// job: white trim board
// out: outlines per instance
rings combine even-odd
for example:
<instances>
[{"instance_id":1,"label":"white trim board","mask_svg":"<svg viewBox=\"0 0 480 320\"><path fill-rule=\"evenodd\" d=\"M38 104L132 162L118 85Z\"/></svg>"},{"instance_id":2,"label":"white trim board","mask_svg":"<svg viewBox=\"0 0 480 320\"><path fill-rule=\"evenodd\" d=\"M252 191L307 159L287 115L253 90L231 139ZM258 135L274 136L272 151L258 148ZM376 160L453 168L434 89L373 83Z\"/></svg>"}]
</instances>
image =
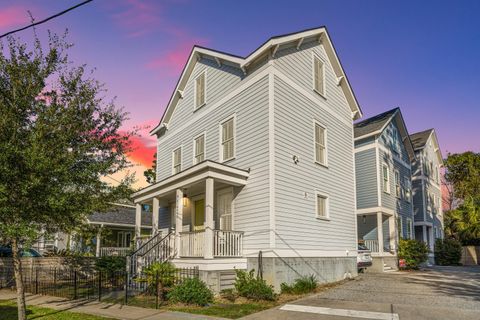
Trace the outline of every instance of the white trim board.
<instances>
[{"instance_id":1,"label":"white trim board","mask_svg":"<svg viewBox=\"0 0 480 320\"><path fill-rule=\"evenodd\" d=\"M358 249L352 246L352 248L343 250L332 250L304 249L275 249L271 250L267 249L244 249L243 252L245 257L258 257L259 250L262 250L262 256L270 258L308 258L306 257L315 258L345 257L356 257Z\"/></svg>"},{"instance_id":2,"label":"white trim board","mask_svg":"<svg viewBox=\"0 0 480 320\"><path fill-rule=\"evenodd\" d=\"M274 101L274 85L275 87L274 75L270 71L269 76L268 99L268 123L269 131L268 135L269 161L269 217L270 231L269 236L270 248L275 248L276 244L276 237L275 232L276 228L275 221L275 124Z\"/></svg>"},{"instance_id":3,"label":"white trim board","mask_svg":"<svg viewBox=\"0 0 480 320\"><path fill-rule=\"evenodd\" d=\"M367 311L362 311L347 309L339 309L320 307L290 304L286 304L279 309L285 311L298 312L319 314L331 316L338 316L352 318L359 318L381 320L399 320L399 315L395 313L387 313Z\"/></svg>"},{"instance_id":4,"label":"white trim board","mask_svg":"<svg viewBox=\"0 0 480 320\"><path fill-rule=\"evenodd\" d=\"M395 213L395 211L391 209L381 206L377 206L379 207L374 207L358 209L357 208L356 213L357 215L364 214L376 214L377 212L381 212L386 214L389 215L394 215Z\"/></svg>"}]
</instances>

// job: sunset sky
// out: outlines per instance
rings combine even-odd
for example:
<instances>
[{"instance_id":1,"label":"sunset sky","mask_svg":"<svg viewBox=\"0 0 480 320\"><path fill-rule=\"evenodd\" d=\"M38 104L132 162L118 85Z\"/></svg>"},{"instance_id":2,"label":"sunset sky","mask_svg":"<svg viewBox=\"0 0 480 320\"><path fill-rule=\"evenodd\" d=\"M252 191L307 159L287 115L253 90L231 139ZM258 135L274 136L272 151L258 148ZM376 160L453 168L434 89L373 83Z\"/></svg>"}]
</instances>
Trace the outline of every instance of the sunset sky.
<instances>
[{"instance_id":1,"label":"sunset sky","mask_svg":"<svg viewBox=\"0 0 480 320\"><path fill-rule=\"evenodd\" d=\"M69 28L69 40L75 44L70 54L72 60L96 69L96 78L105 83L111 97L117 96L117 105L125 108L130 114L130 119L125 125L125 130L137 126L141 127L142 136L134 140L136 151L130 155L138 178L137 187L145 185L142 171L151 164L156 141L148 135L149 127L158 123L192 46L197 44L243 56L249 53L272 36L326 25L366 118L397 106L401 108L410 133L433 127L437 130L443 154L469 150L480 152L480 7L480 1L299 1L204 1L182 0L146 1L134 0L96 0L88 4L38 27L37 31L42 37L49 30L60 33ZM29 23L28 9L38 21L82 1L18 1L0 0L0 34ZM15 34L26 41L32 38L32 29Z\"/></svg>"}]
</instances>

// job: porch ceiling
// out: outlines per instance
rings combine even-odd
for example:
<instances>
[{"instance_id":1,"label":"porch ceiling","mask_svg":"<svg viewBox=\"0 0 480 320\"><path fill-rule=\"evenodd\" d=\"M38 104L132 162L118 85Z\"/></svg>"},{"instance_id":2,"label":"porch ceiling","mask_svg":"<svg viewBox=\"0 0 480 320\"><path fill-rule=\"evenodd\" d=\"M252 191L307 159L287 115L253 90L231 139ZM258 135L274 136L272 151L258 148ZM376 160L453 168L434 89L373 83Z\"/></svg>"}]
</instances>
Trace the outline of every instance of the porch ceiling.
<instances>
[{"instance_id":1,"label":"porch ceiling","mask_svg":"<svg viewBox=\"0 0 480 320\"><path fill-rule=\"evenodd\" d=\"M141 190L133 194L132 198L135 203L149 200L155 197L163 196L178 189L188 188L208 178L212 178L216 181L230 185L237 186L242 186L246 185L249 174L249 170L245 170L236 168L212 161L207 160L156 183Z\"/></svg>"}]
</instances>

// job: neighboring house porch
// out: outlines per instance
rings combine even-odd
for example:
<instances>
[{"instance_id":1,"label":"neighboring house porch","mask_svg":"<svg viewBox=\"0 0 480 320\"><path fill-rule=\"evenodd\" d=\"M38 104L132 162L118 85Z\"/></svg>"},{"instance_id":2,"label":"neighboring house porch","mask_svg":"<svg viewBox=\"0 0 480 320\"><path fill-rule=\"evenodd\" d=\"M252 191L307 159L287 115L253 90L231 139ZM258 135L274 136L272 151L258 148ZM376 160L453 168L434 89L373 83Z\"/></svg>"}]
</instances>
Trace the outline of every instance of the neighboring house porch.
<instances>
[{"instance_id":1,"label":"neighboring house porch","mask_svg":"<svg viewBox=\"0 0 480 320\"><path fill-rule=\"evenodd\" d=\"M363 244L372 252L372 256L379 256L395 254L397 245L396 242L396 238L394 222L394 216L380 212L374 213L357 213L357 228L359 243Z\"/></svg>"}]
</instances>

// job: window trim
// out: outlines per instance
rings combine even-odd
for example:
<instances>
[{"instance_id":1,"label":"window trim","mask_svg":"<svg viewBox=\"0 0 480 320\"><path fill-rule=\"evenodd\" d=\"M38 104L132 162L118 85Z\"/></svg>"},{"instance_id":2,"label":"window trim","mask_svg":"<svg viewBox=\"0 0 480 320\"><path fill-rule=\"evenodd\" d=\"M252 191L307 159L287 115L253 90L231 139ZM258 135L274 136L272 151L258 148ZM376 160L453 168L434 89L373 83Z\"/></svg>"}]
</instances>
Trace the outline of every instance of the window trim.
<instances>
[{"instance_id":1,"label":"window trim","mask_svg":"<svg viewBox=\"0 0 480 320\"><path fill-rule=\"evenodd\" d=\"M181 145L176 148L172 150L172 175L179 173L182 171L182 162L183 146ZM175 172L175 151L178 151L176 150L180 150L180 168L178 172Z\"/></svg>"},{"instance_id":2,"label":"window trim","mask_svg":"<svg viewBox=\"0 0 480 320\"><path fill-rule=\"evenodd\" d=\"M384 193L391 194L390 180L390 169L388 165L384 162L382 165L382 189ZM385 180L384 173L383 169L386 167L387 169L387 182L388 182L385 186Z\"/></svg>"},{"instance_id":3,"label":"window trim","mask_svg":"<svg viewBox=\"0 0 480 320\"><path fill-rule=\"evenodd\" d=\"M397 227L399 238L404 239L403 234L403 220L401 215L398 215L397 218L397 225L398 223Z\"/></svg>"},{"instance_id":4,"label":"window trim","mask_svg":"<svg viewBox=\"0 0 480 320\"><path fill-rule=\"evenodd\" d=\"M326 94L326 70L325 72L326 65L325 61L317 54L316 53L312 51L312 90L325 99L326 99L327 95ZM315 59L317 59L321 62L323 67L322 69L322 73L323 82L322 80L323 88L323 93L317 90L316 86L315 85Z\"/></svg>"},{"instance_id":5,"label":"window trim","mask_svg":"<svg viewBox=\"0 0 480 320\"><path fill-rule=\"evenodd\" d=\"M193 137L193 144L192 148L193 158L192 162L193 164L194 165L206 160L206 131L203 132ZM195 147L196 149L196 140L203 135L204 144L203 142L203 160L199 162L197 162L196 156L195 151L196 153Z\"/></svg>"},{"instance_id":6,"label":"window trim","mask_svg":"<svg viewBox=\"0 0 480 320\"><path fill-rule=\"evenodd\" d=\"M394 169L394 174L395 190L395 194L396 198L401 199L402 199L402 190L401 183L400 172L398 169ZM397 192L397 187L398 189L398 195ZM398 176L398 180L397 178Z\"/></svg>"},{"instance_id":7,"label":"window trim","mask_svg":"<svg viewBox=\"0 0 480 320\"><path fill-rule=\"evenodd\" d=\"M412 219L407 217L406 219L407 221L407 227L406 231L407 235L407 239L413 239L413 235L414 231L413 221ZM410 233L409 231L410 228Z\"/></svg>"},{"instance_id":8,"label":"window trim","mask_svg":"<svg viewBox=\"0 0 480 320\"><path fill-rule=\"evenodd\" d=\"M315 163L321 166L328 168L328 131L327 127L317 120L313 119L313 145L314 159L314 163ZM317 161L316 156L316 127L317 125L324 129L324 144L325 162L323 163Z\"/></svg>"},{"instance_id":9,"label":"window trim","mask_svg":"<svg viewBox=\"0 0 480 320\"><path fill-rule=\"evenodd\" d=\"M314 198L315 204L315 217L316 219L321 220L330 221L330 203L329 195L325 193L315 190L315 200ZM321 197L325 199L325 216L319 216L318 211L318 197Z\"/></svg>"},{"instance_id":10,"label":"window trim","mask_svg":"<svg viewBox=\"0 0 480 320\"><path fill-rule=\"evenodd\" d=\"M224 163L232 160L236 158L237 137L236 132L236 121L237 123L236 117L236 113L235 113L225 118L219 122L219 157L220 163ZM232 119L233 119L233 139L234 143L233 148L233 156L227 159L223 159L223 155L222 134L222 128L223 124Z\"/></svg>"},{"instance_id":11,"label":"window trim","mask_svg":"<svg viewBox=\"0 0 480 320\"><path fill-rule=\"evenodd\" d=\"M405 196L405 200L409 203L413 202L412 201L412 184L410 179L408 176L404 176L404 180Z\"/></svg>"},{"instance_id":12,"label":"window trim","mask_svg":"<svg viewBox=\"0 0 480 320\"><path fill-rule=\"evenodd\" d=\"M193 101L194 107L194 111L195 111L201 108L206 105L207 101L207 89L206 91L207 85L207 70L204 70L197 75L194 80L194 103ZM202 105L197 106L197 100L196 102L197 94L197 79L201 77L203 75L204 77L204 101Z\"/></svg>"}]
</instances>

